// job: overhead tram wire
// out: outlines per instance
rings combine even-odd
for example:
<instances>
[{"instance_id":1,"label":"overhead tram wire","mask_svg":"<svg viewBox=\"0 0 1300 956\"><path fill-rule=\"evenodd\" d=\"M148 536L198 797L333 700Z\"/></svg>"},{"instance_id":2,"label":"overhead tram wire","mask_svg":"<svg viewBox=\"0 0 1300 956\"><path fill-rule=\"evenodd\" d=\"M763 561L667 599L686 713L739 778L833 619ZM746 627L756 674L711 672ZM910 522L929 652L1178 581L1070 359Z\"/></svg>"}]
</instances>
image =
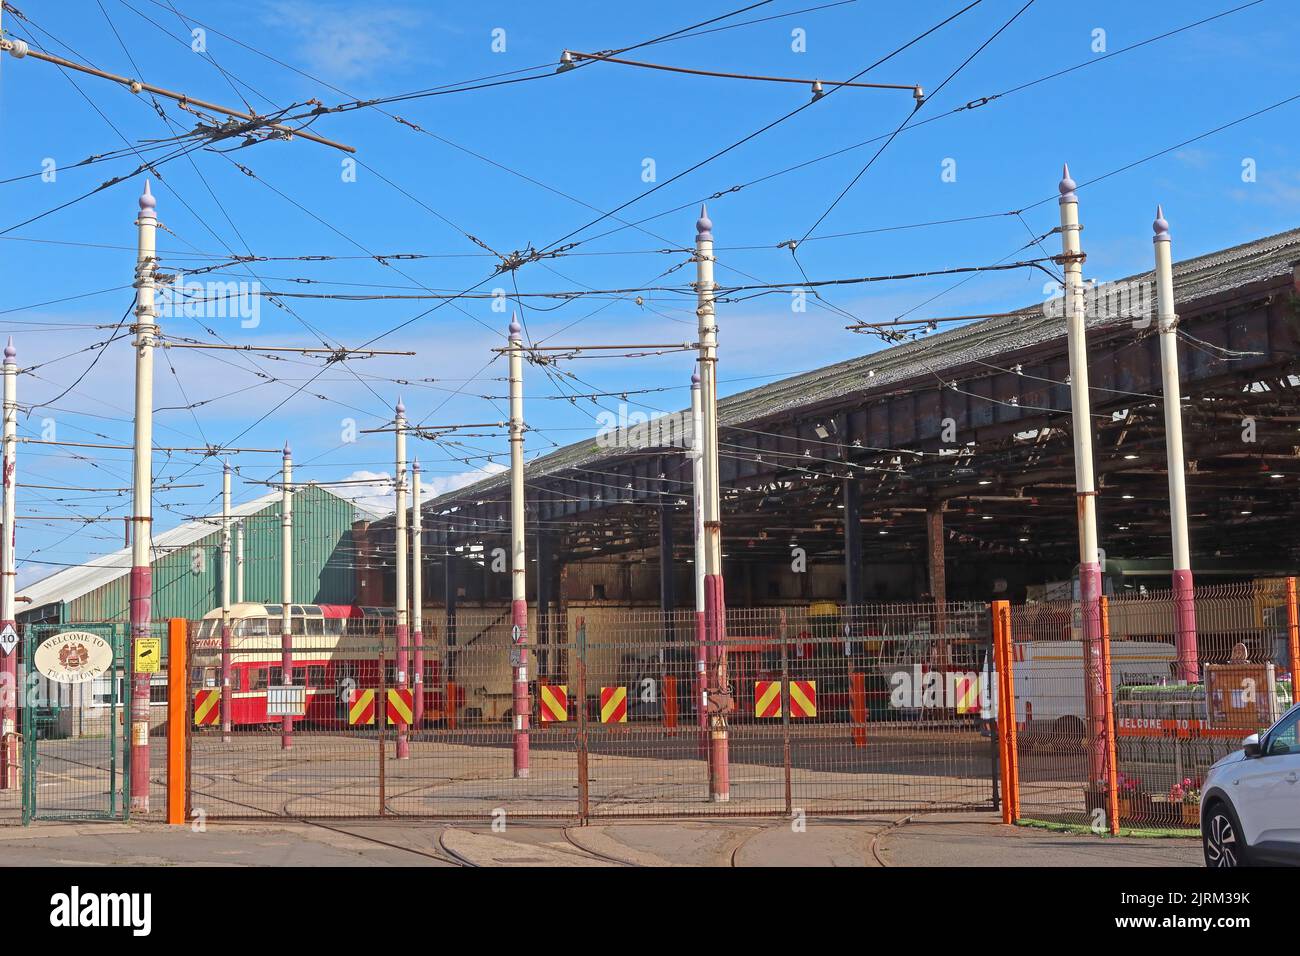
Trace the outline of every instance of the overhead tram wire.
<instances>
[{"instance_id":1,"label":"overhead tram wire","mask_svg":"<svg viewBox=\"0 0 1300 956\"><path fill-rule=\"evenodd\" d=\"M966 111L978 108L1010 95L1097 64L1148 45L1177 35L1263 3L1266 0L1250 0L1247 2L1166 32L1137 42L993 94L980 97L963 105L909 125L904 131L911 131ZM881 141L889 137L890 133L882 133L867 139L771 172L752 180L719 190L635 221L582 240L579 244L584 244L687 210L698 208L701 203L717 200L751 187ZM968 218L993 218L1014 214L1015 211ZM838 236L809 236L807 242ZM969 221L963 218L950 221L955 222ZM936 225L947 224L948 221L938 221Z\"/></svg>"},{"instance_id":2,"label":"overhead tram wire","mask_svg":"<svg viewBox=\"0 0 1300 956\"><path fill-rule=\"evenodd\" d=\"M193 167L196 174L208 190L213 199L222 210L223 213L238 235L239 229L234 225L233 221L222 205L219 199L208 183L202 172L191 160L191 164ZM207 218L198 215L189 205L182 196L176 193L177 197L183 204L199 222L203 223L204 226L214 238L220 243L224 244L219 236L215 232L207 222ZM319 331L314 329L293 310L286 305L280 304L282 308L289 312L297 321L310 331L314 331L324 344L329 345L331 344L322 335ZM51 37L54 41L67 48L72 52L74 56L80 56L80 54L67 45L44 29L27 18L27 22L34 28ZM100 112L101 117L117 132L120 138L129 145L131 145L129 141L104 114L95 107L97 112ZM171 127L172 122L160 105L155 102L155 112ZM267 377L274 379L274 376L266 376L266 373L261 370L257 367L256 363L250 361L256 374L260 376ZM215 337L224 341L226 341L212 329L205 329ZM254 279L258 279L256 275L251 269L248 269L249 273L253 276ZM73 86L77 86L79 92L82 92L83 97L86 95L81 91L78 85L74 82ZM130 57L130 53L128 48L126 51L129 59ZM169 230L174 235L175 235L175 231ZM93 100L89 102L94 106ZM235 254L230 251L231 256ZM161 182L161 175L160 177L159 176ZM228 245L227 248L229 250Z\"/></svg>"},{"instance_id":3,"label":"overhead tram wire","mask_svg":"<svg viewBox=\"0 0 1300 956\"><path fill-rule=\"evenodd\" d=\"M244 245L245 249L251 254L251 246L243 235L237 224L211 186L206 177L190 156L190 163L196 175L203 184L205 188L235 234ZM298 323L311 332L325 345L331 348L341 349L341 343L330 342L323 332L309 323L292 309L272 299L272 303L282 308L295 318ZM105 19L108 23L128 59L139 75L139 68L129 48L122 39L101 1L97 0ZM155 110L167 125L174 129L175 125L155 99L154 104ZM247 273L260 283L260 279L250 266L245 263L244 268ZM204 219L204 225L216 241L221 242L220 238ZM374 389L362 382L381 403L383 400ZM223 152L220 152L222 157L235 164L237 168L243 168ZM273 108L277 108L275 103L267 100Z\"/></svg>"},{"instance_id":4,"label":"overhead tram wire","mask_svg":"<svg viewBox=\"0 0 1300 956\"><path fill-rule=\"evenodd\" d=\"M807 238L829 215L916 115L926 104L936 96L984 50L1032 6L1035 0L1026 0L1023 6L1004 23L960 64L946 76L942 82L932 90L926 99L918 101L912 111L885 140L876 152L842 190L825 210L806 231L800 242Z\"/></svg>"},{"instance_id":5,"label":"overhead tram wire","mask_svg":"<svg viewBox=\"0 0 1300 956\"><path fill-rule=\"evenodd\" d=\"M664 180L611 210L544 246L542 252L560 245L589 228L605 220L678 180L686 176L797 115L816 103L821 102L841 89L843 85L831 85L822 96L808 101L771 122ZM979 4L984 0L972 0L966 6L858 72L843 82L852 82L893 58Z\"/></svg>"}]
</instances>

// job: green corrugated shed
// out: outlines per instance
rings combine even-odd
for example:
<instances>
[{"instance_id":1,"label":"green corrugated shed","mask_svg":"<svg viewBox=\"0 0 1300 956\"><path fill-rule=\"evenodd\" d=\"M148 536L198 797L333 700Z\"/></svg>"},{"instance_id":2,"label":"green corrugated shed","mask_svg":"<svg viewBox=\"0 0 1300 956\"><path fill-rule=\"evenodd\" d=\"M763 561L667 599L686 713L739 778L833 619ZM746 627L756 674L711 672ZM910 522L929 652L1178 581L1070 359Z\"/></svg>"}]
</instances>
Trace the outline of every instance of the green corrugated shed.
<instances>
[{"instance_id":1,"label":"green corrugated shed","mask_svg":"<svg viewBox=\"0 0 1300 956\"><path fill-rule=\"evenodd\" d=\"M353 524L356 514L355 505L318 486L308 485L295 490L293 508L293 601L299 603L354 603L355 592ZM196 619L221 604L221 535L219 518L204 518L157 535L154 540L152 617L157 620L173 617ZM21 590L34 601L17 615L21 623L63 623L128 620L130 550L124 549L76 568L66 569ZM244 528L244 600L277 604L281 599L281 498L276 492L232 509L232 515ZM235 566L234 534L232 530L232 574ZM232 580L231 602L239 591Z\"/></svg>"}]
</instances>

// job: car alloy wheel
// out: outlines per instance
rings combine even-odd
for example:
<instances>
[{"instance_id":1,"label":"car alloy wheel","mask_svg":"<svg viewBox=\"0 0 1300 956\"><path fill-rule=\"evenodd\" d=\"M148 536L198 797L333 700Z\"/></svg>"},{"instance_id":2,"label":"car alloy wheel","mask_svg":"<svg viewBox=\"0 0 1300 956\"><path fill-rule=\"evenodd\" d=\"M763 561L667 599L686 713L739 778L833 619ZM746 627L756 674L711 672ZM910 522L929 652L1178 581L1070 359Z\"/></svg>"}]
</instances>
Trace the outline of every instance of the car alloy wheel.
<instances>
[{"instance_id":1,"label":"car alloy wheel","mask_svg":"<svg viewBox=\"0 0 1300 956\"><path fill-rule=\"evenodd\" d=\"M1241 865L1240 850L1236 828L1233 821L1224 809L1216 807L1207 821L1204 839L1204 848L1207 867L1237 867Z\"/></svg>"}]
</instances>

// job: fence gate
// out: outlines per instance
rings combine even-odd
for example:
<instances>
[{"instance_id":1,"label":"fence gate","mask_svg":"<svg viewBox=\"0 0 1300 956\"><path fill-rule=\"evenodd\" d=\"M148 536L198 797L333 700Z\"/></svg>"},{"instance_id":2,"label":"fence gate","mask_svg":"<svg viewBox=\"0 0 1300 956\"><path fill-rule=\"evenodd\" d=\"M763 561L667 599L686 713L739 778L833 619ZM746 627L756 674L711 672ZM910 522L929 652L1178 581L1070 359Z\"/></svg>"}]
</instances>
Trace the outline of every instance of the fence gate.
<instances>
[{"instance_id":1,"label":"fence gate","mask_svg":"<svg viewBox=\"0 0 1300 956\"><path fill-rule=\"evenodd\" d=\"M130 692L130 664L126 652L126 626L104 622L100 624L40 625L29 628L24 645L22 685L23 745L23 820L125 820L128 815L129 747L126 742L130 720L125 701Z\"/></svg>"}]
</instances>

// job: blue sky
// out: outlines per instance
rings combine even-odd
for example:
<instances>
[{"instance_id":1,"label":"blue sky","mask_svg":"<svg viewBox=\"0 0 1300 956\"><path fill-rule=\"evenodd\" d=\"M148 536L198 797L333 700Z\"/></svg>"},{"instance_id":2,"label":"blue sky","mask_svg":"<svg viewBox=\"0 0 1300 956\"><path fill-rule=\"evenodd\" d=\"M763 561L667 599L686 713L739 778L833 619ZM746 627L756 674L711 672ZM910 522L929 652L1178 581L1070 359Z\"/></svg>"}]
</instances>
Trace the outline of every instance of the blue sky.
<instances>
[{"instance_id":1,"label":"blue sky","mask_svg":"<svg viewBox=\"0 0 1300 956\"><path fill-rule=\"evenodd\" d=\"M261 143L223 155L203 150L163 163L157 183L162 272L219 266L231 255L344 257L228 265L202 277L297 293L413 295L465 289L487 278L498 260L465 234L498 252L545 247L609 211L809 102L808 89L595 64L578 70L454 94L414 98L384 107L425 132L368 108L321 116L312 130L357 147L355 177L345 176L344 153L300 139ZM810 280L946 269L1042 255L1020 247L1056 225L1055 190L1063 160L1081 184L1299 93L1300 75L1284 27L1287 3L1271 0L1108 60L1103 55L1240 5L1229 0L1127 3L1037 0L915 115L914 124L1079 63L1088 67L902 132L797 251ZM561 51L621 48L739 8L743 3L436 3L168 0L26 0L4 26L46 51L231 106L245 98L258 110L392 96L556 62ZM88 190L139 165L135 154L72 169L83 157L149 145L193 126L194 117L165 102L169 126L146 97L33 60L5 59L0 68L3 325L36 375L21 378L22 434L71 441L129 442L133 352L125 340L95 351L130 305L139 176L78 200ZM485 299L462 299L414 320L375 345L418 353L322 368L317 360L174 350L158 355L157 444L294 446L298 479L375 478L357 491L380 505L392 467L392 435L344 434L384 425L399 394L415 422L495 422L505 417L504 362L489 363L510 319ZM698 199L710 195L722 285L799 282L800 271L783 241L803 237L879 146L877 142L731 192L726 190L894 130L913 108L908 92L842 89L618 213L618 217L576 233L571 253L524 265L513 275L521 293L684 286L694 278L688 256ZM1295 102L1080 190L1088 277L1110 280L1151 266L1150 222L1159 201L1172 224L1177 259L1295 227L1300 214ZM728 393L883 347L878 338L847 331L848 318L940 317L994 311L1042 300L1044 275L1027 271L849 287L826 293L834 308L792 312L787 292L719 306L722 389ZM627 57L696 69L844 80L964 6L961 2L897 4L776 0L712 26L740 26L640 48ZM559 394L627 391L630 410L678 409L688 401L689 355L572 361L550 377L528 368L529 454L595 434L594 416L620 399L566 401ZM360 344L429 310L433 301L285 299L293 313L263 300L256 328L230 317L164 317L163 332L192 339L262 345ZM676 290L525 302L528 338L562 344L694 341L693 300ZM21 489L19 532L20 584L121 544L121 523L81 525L46 516L127 514L129 494ZM1023 6L1024 0L987 0L862 78L932 89ZM28 444L21 448L20 481L109 489L129 485L129 452L77 452ZM158 493L157 528L218 510L219 462L159 454L155 472L185 487ZM456 486L506 461L504 440L492 433L457 446L411 443L435 489ZM240 455L236 500L249 500L280 467L277 456ZM842 234L1015 211L1026 212L922 228ZM191 50L194 29L205 29L206 55ZM480 287L515 290L507 275Z\"/></svg>"}]
</instances>

